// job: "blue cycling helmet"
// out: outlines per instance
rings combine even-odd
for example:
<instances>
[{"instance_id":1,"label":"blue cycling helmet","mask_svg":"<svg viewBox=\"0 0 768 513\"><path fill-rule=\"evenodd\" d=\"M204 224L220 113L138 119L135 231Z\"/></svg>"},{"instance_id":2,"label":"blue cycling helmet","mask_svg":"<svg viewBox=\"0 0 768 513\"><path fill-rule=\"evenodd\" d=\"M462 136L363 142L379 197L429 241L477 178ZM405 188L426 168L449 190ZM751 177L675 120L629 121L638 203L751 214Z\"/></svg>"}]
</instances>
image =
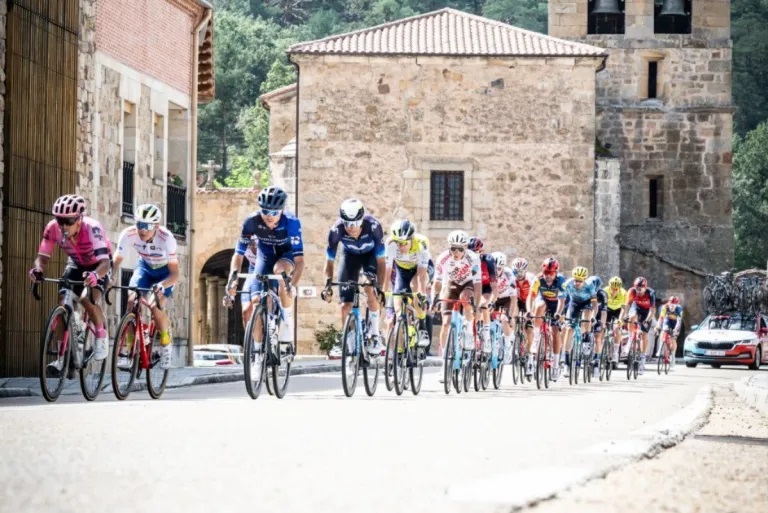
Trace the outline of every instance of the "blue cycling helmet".
<instances>
[{"instance_id":1,"label":"blue cycling helmet","mask_svg":"<svg viewBox=\"0 0 768 513\"><path fill-rule=\"evenodd\" d=\"M287 193L282 188L275 186L271 186L261 190L258 197L258 203L260 207L264 209L275 210L283 209L287 199Z\"/></svg>"},{"instance_id":2,"label":"blue cycling helmet","mask_svg":"<svg viewBox=\"0 0 768 513\"><path fill-rule=\"evenodd\" d=\"M587 279L587 283L594 284L596 290L597 289L602 289L602 281L600 277L598 276L591 276Z\"/></svg>"}]
</instances>

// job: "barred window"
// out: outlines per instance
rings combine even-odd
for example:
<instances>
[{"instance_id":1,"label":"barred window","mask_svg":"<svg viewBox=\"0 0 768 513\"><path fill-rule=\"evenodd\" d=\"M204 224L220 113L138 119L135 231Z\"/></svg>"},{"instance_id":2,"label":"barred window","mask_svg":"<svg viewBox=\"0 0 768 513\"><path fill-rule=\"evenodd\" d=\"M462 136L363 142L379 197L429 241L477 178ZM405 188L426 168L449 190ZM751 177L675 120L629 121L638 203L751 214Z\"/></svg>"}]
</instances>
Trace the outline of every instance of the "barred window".
<instances>
[{"instance_id":1,"label":"barred window","mask_svg":"<svg viewBox=\"0 0 768 513\"><path fill-rule=\"evenodd\" d=\"M439 221L448 220L455 220L462 221L464 218L464 171L432 171L430 179L430 220L435 220Z\"/></svg>"}]
</instances>

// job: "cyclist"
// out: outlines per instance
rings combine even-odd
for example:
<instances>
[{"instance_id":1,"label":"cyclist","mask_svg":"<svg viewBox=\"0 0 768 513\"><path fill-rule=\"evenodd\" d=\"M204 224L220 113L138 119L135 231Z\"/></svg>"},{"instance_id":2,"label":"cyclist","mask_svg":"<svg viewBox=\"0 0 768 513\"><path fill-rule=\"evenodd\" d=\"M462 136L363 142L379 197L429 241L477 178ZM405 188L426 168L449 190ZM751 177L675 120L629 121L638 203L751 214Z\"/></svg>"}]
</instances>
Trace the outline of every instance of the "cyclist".
<instances>
[{"instance_id":1,"label":"cyclist","mask_svg":"<svg viewBox=\"0 0 768 513\"><path fill-rule=\"evenodd\" d=\"M677 341L682 325L683 309L678 296L673 295L668 299L667 303L662 306L659 316L657 327L657 331L662 332L662 342L664 332L671 332L670 343L670 370L675 366L675 355L677 347Z\"/></svg>"},{"instance_id":2,"label":"cyclist","mask_svg":"<svg viewBox=\"0 0 768 513\"><path fill-rule=\"evenodd\" d=\"M641 328L640 341L640 360L639 373L643 374L645 370L647 342L647 334L653 321L655 306L655 291L648 287L648 281L643 277L637 277L634 282L633 286L628 292L625 306L628 310L627 317L624 318L625 322L633 322L629 325L630 337L631 340L637 328L634 322L638 322Z\"/></svg>"},{"instance_id":3,"label":"cyclist","mask_svg":"<svg viewBox=\"0 0 768 513\"><path fill-rule=\"evenodd\" d=\"M491 353L490 332L490 313L493 306L497 299L499 291L498 287L495 260L491 255L484 252L484 245L481 239L477 237L471 237L468 243L468 249L478 255L481 263L481 274L482 296L480 307L483 325L483 331L480 333L483 346L483 352L487 354Z\"/></svg>"},{"instance_id":4,"label":"cyclist","mask_svg":"<svg viewBox=\"0 0 768 513\"><path fill-rule=\"evenodd\" d=\"M494 252L492 255L494 259L496 267L498 279L498 298L494 307L501 312L502 333L503 333L505 348L505 356L507 359L511 358L513 336L515 317L517 314L518 295L515 276L512 270L506 266L507 262L506 255L502 252Z\"/></svg>"},{"instance_id":5,"label":"cyclist","mask_svg":"<svg viewBox=\"0 0 768 513\"><path fill-rule=\"evenodd\" d=\"M569 371L570 358L575 356L570 353L572 346L573 329L580 320L593 321L597 302L595 288L593 284L587 282L588 270L582 266L577 266L572 271L572 278L568 279L564 287L566 300L569 304L567 309L566 318L565 340L566 344L566 363L565 370L567 375ZM586 343L592 325L582 326L583 339Z\"/></svg>"},{"instance_id":6,"label":"cyclist","mask_svg":"<svg viewBox=\"0 0 768 513\"><path fill-rule=\"evenodd\" d=\"M536 280L536 276L532 273L527 271L528 267L528 263L525 258L519 257L512 260L512 270L515 277L517 293L517 308L519 313L527 314L527 300L529 296L532 285ZM533 341L533 324L529 321L525 322L526 349L527 353L526 366L526 374L532 377L534 370L533 355L531 352Z\"/></svg>"},{"instance_id":7,"label":"cyclist","mask_svg":"<svg viewBox=\"0 0 768 513\"><path fill-rule=\"evenodd\" d=\"M234 296L237 286L237 280L243 260L251 245L255 242L256 250L255 261L249 263L249 274L288 274L291 278L291 285L287 288L283 280L279 280L277 284L283 315L283 319L278 337L279 343L293 343L293 316L292 301L304 269L303 244L301 224L298 218L292 213L284 210L288 195L281 187L270 186L261 190L257 198L259 210L249 215L243 223L240 236L230 266L230 276L227 288L229 296ZM242 296L243 316L249 320L262 287L262 283L250 276L244 283ZM261 320L257 319L254 323L254 347L259 350L262 335ZM255 250L251 248L251 256Z\"/></svg>"},{"instance_id":8,"label":"cyclist","mask_svg":"<svg viewBox=\"0 0 768 513\"><path fill-rule=\"evenodd\" d=\"M553 317L555 321L559 321L563 309L565 294L565 277L559 273L559 263L553 256L542 261L542 271L532 284L526 303L526 312L529 317L535 317L534 324L537 333L543 321L540 317L547 313ZM559 325L555 323L552 327L553 341L553 357L552 380L557 381L559 377L559 364L561 345ZM532 366L532 354L529 359Z\"/></svg>"},{"instance_id":9,"label":"cyclist","mask_svg":"<svg viewBox=\"0 0 768 513\"><path fill-rule=\"evenodd\" d=\"M397 293L412 292L414 284L419 300L414 303L414 307L418 320L418 346L427 347L430 341L426 325L426 313L421 304L426 298L428 279L428 269L430 258L428 247L429 243L427 238L417 233L415 225L407 220L397 220L391 225L389 238L386 243L386 267L385 276L390 276L394 273L394 284L392 280L385 280L385 293L393 290ZM395 310L400 307L400 298L394 298L392 306Z\"/></svg>"},{"instance_id":10,"label":"cyclist","mask_svg":"<svg viewBox=\"0 0 768 513\"><path fill-rule=\"evenodd\" d=\"M111 267L111 244L102 225L94 219L84 216L86 205L84 198L78 195L65 195L58 198L53 205L52 213L55 218L46 225L34 265L28 272L31 282L41 282L50 260L54 245L58 245L68 256L66 267L61 278L83 283L91 287L93 302L85 293L83 285L71 285L72 292L80 297L80 301L94 325L95 339L93 358L99 362L108 356L107 334L104 315L99 303L107 284ZM57 360L48 364L48 371L55 375L63 371L63 360L60 356ZM63 296L60 300L63 305Z\"/></svg>"},{"instance_id":11,"label":"cyclist","mask_svg":"<svg viewBox=\"0 0 768 513\"><path fill-rule=\"evenodd\" d=\"M595 349L593 365L593 376L599 377L599 362L606 330L607 322L607 293L602 287L602 279L598 276L590 276L587 280L587 284L591 285L595 289L597 302L595 316L596 321L593 328L593 335L595 343Z\"/></svg>"},{"instance_id":12,"label":"cyclist","mask_svg":"<svg viewBox=\"0 0 768 513\"><path fill-rule=\"evenodd\" d=\"M449 249L442 252L437 259L436 269L432 292L432 298L439 298L434 302L433 309L437 306L439 300L445 299L452 300L468 300L474 298L474 308L464 307L464 314L465 344L467 349L474 349L474 342L471 327L482 297L481 273L480 259L475 253L467 249L469 238L465 231L457 230L450 233L447 238ZM441 302L442 324L440 335L440 353L442 354L450 328L451 312L453 305L447 302Z\"/></svg>"},{"instance_id":13,"label":"cyclist","mask_svg":"<svg viewBox=\"0 0 768 513\"><path fill-rule=\"evenodd\" d=\"M385 272L386 268L385 251L382 226L377 219L366 213L363 203L359 200L352 198L344 201L340 207L340 216L329 232L325 267L326 285L320 296L329 303L334 295L330 284L333 280L335 259L337 254L338 244L342 245L343 258L339 268L338 282L358 282L361 269L365 276L376 277L375 286L385 285ZM365 286L364 291L368 299L370 334L373 338L373 343L369 348L369 354L380 355L383 349L380 337L379 317L380 307L386 304L379 298L380 290ZM342 325L353 307L354 291L351 287L339 286Z\"/></svg>"},{"instance_id":14,"label":"cyclist","mask_svg":"<svg viewBox=\"0 0 768 513\"><path fill-rule=\"evenodd\" d=\"M166 227L159 225L162 215L159 208L152 204L143 204L134 211L134 225L123 230L119 237L114 260L112 276L116 278L127 248L133 248L138 255L138 264L132 275L129 285L145 289L152 288L155 292L155 302L150 305L152 315L155 321L161 346L160 359L160 368L165 369L170 368L172 359L172 346L168 328L168 317L164 310L167 300L172 296L173 288L179 277L179 265L176 252L177 248L175 237ZM125 354L118 357L118 367L129 370L133 363ZM126 350L130 352L134 339L134 333L130 330L127 335ZM128 303L134 300L133 293L129 293Z\"/></svg>"},{"instance_id":15,"label":"cyclist","mask_svg":"<svg viewBox=\"0 0 768 513\"><path fill-rule=\"evenodd\" d=\"M615 343L614 352L612 356L612 364L615 369L618 361L619 351L621 343L621 325L624 314L627 295L627 291L623 287L622 279L618 276L613 276L609 281L608 285L604 290L607 294L607 314L606 321L609 325L613 321L613 335Z\"/></svg>"}]
</instances>

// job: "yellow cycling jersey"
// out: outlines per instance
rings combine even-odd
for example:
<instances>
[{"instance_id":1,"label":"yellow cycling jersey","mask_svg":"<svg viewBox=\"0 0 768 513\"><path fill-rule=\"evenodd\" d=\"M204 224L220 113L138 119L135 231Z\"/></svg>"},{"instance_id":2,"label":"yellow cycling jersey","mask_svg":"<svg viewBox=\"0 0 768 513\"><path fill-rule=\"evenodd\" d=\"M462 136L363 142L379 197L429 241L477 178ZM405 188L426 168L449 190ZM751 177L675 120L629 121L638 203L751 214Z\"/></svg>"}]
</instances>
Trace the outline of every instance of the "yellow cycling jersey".
<instances>
[{"instance_id":1,"label":"yellow cycling jersey","mask_svg":"<svg viewBox=\"0 0 768 513\"><path fill-rule=\"evenodd\" d=\"M618 310L625 305L627 298L627 290L623 288L618 289L618 292L614 295L612 290L609 285L603 289L605 290L607 297L607 308L610 310Z\"/></svg>"},{"instance_id":2,"label":"yellow cycling jersey","mask_svg":"<svg viewBox=\"0 0 768 513\"><path fill-rule=\"evenodd\" d=\"M421 267L426 268L430 259L429 250L429 240L424 236L420 234L415 234L412 239L410 248L404 252L400 251L397 244L390 238L385 242L386 254L386 262L387 266L391 266L395 264L402 269L409 270Z\"/></svg>"},{"instance_id":3,"label":"yellow cycling jersey","mask_svg":"<svg viewBox=\"0 0 768 513\"><path fill-rule=\"evenodd\" d=\"M661 309L659 316L659 319L663 319L665 317L671 321L675 321L683 315L683 309L681 305L673 305L665 304Z\"/></svg>"}]
</instances>

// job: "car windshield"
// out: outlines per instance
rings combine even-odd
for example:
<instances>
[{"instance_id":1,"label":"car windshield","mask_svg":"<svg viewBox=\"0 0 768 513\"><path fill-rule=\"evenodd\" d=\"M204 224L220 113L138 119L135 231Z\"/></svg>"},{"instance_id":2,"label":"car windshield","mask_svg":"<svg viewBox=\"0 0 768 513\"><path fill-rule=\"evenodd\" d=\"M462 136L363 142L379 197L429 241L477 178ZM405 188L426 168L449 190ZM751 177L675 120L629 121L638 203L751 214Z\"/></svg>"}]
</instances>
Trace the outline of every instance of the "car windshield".
<instances>
[{"instance_id":1,"label":"car windshield","mask_svg":"<svg viewBox=\"0 0 768 513\"><path fill-rule=\"evenodd\" d=\"M713 315L708 317L702 322L701 326L711 329L754 331L755 329L755 316L742 317L739 313L732 315Z\"/></svg>"},{"instance_id":2,"label":"car windshield","mask_svg":"<svg viewBox=\"0 0 768 513\"><path fill-rule=\"evenodd\" d=\"M193 354L196 360L212 361L225 360L229 359L229 356L225 353L220 353L204 351L197 351Z\"/></svg>"}]
</instances>

